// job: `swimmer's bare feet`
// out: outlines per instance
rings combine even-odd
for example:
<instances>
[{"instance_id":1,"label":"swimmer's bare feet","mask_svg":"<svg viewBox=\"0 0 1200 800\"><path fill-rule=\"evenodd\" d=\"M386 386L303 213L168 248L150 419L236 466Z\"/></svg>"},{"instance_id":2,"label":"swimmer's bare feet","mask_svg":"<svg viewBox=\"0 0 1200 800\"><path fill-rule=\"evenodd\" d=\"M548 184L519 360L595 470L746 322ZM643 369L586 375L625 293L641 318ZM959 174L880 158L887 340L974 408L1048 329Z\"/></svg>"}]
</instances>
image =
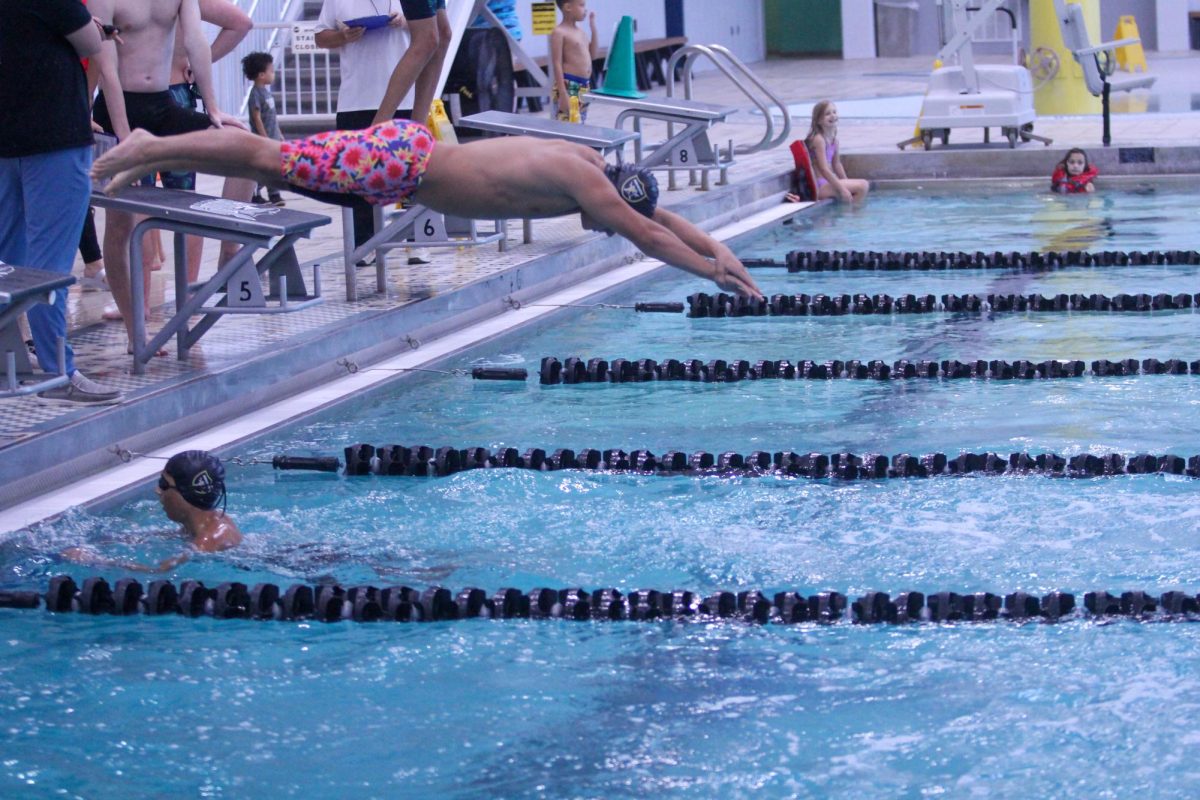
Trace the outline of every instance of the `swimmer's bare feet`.
<instances>
[{"instance_id":1,"label":"swimmer's bare feet","mask_svg":"<svg viewBox=\"0 0 1200 800\"><path fill-rule=\"evenodd\" d=\"M147 172L145 165L149 163L146 149L159 138L141 128L134 130L125 140L107 152L93 164L91 173L93 180L111 179L104 190L105 194L114 195L117 190L133 184Z\"/></svg>"},{"instance_id":2,"label":"swimmer's bare feet","mask_svg":"<svg viewBox=\"0 0 1200 800\"><path fill-rule=\"evenodd\" d=\"M164 357L169 354L167 350L160 348L154 354L155 357ZM127 346L127 355L133 355L133 348L131 344Z\"/></svg>"}]
</instances>

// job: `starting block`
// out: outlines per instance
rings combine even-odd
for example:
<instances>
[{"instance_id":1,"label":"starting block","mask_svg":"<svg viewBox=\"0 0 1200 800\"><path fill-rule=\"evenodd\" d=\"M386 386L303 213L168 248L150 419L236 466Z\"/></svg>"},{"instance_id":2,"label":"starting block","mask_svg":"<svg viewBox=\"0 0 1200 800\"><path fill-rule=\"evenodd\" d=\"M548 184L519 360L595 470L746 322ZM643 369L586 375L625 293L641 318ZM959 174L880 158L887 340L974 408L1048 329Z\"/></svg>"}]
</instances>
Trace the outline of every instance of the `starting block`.
<instances>
[{"instance_id":1,"label":"starting block","mask_svg":"<svg viewBox=\"0 0 1200 800\"><path fill-rule=\"evenodd\" d=\"M18 319L35 304L54 302L56 292L65 291L75 280L71 275L44 270L18 267L0 263L0 325L0 351L5 363L5 383L0 388L0 398L28 395L66 384L69 378L65 373L39 380L35 378L25 345L19 332ZM58 339L60 369L65 369L65 340ZM20 379L33 379L22 385Z\"/></svg>"}]
</instances>

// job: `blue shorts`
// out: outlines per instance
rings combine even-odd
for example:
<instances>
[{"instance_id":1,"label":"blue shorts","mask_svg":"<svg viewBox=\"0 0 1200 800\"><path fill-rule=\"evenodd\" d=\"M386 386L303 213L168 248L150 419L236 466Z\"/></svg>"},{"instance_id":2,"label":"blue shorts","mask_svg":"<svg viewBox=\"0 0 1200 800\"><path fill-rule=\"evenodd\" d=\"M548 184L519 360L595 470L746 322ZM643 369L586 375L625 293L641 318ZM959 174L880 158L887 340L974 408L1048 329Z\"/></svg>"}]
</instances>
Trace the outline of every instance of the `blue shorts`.
<instances>
[{"instance_id":1,"label":"blue shorts","mask_svg":"<svg viewBox=\"0 0 1200 800\"><path fill-rule=\"evenodd\" d=\"M446 8L446 0L400 0L403 14L406 20L420 20L434 17L438 11Z\"/></svg>"}]
</instances>

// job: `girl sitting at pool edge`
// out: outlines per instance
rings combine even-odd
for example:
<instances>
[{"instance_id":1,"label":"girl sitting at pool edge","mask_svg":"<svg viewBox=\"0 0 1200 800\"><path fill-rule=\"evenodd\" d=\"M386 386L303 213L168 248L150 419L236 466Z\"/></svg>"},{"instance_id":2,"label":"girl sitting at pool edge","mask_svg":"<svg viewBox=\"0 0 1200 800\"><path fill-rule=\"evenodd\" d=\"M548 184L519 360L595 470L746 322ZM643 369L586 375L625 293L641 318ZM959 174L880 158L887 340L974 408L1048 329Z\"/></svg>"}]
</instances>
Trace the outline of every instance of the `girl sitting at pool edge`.
<instances>
[{"instance_id":1,"label":"girl sitting at pool edge","mask_svg":"<svg viewBox=\"0 0 1200 800\"><path fill-rule=\"evenodd\" d=\"M1072 148L1067 153L1063 160L1057 164L1052 174L1051 183L1052 191L1065 194L1082 193L1091 193L1095 191L1094 180L1098 174L1098 169L1089 163L1086 152L1079 148Z\"/></svg>"},{"instance_id":2,"label":"girl sitting at pool edge","mask_svg":"<svg viewBox=\"0 0 1200 800\"><path fill-rule=\"evenodd\" d=\"M848 178L840 159L838 140L838 112L835 104L829 100L823 100L814 105L810 130L805 140L810 156L815 179L818 200L834 198L847 202L863 201L869 190L868 180Z\"/></svg>"}]
</instances>

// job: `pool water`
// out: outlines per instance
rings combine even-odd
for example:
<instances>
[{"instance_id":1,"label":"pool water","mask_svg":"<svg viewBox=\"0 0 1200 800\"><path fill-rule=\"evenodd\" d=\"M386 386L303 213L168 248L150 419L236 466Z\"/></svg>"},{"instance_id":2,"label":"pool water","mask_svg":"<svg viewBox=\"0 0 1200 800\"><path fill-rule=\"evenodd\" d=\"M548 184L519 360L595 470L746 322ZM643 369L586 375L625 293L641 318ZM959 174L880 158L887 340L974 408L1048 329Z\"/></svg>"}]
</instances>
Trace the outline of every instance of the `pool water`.
<instances>
[{"instance_id":1,"label":"pool water","mask_svg":"<svg viewBox=\"0 0 1200 800\"><path fill-rule=\"evenodd\" d=\"M173 618L98 618L0 610L0 796L106 795L115 784L138 796L662 797L1194 796L1200 788L1192 723L1200 709L1200 626L1132 621L866 626L471 621L414 625L301 624ZM230 464L230 509L248 537L234 553L197 558L168 577L178 580L482 586L794 591L1051 591L1200 589L1195 480L1161 475L1075 480L1020 476L845 483L779 478L678 478L573 472L475 471L434 479L289 474ZM333 454L356 442L495 447L912 452L1200 453L1200 376L1149 376L1042 381L786 381L556 386L487 384L423 373L264 437L232 455ZM541 357L788 359L1195 358L1196 313L941 314L887 317L698 319L594 307L572 310L463 354L445 365L538 366ZM819 208L740 247L741 254L779 258L790 249L1196 249L1198 196L1144 189L1062 199L1019 188L1004 194L879 193L863 209ZM1197 292L1192 267L1166 266L1058 270L795 274L755 270L765 293ZM98 571L64 564L54 553L82 542L145 562L178 552L148 487L145 498L105 512L80 512L0 544L0 587L41 587L55 573L82 577ZM606 299L614 303L681 299L711 286L668 270Z\"/></svg>"}]
</instances>

